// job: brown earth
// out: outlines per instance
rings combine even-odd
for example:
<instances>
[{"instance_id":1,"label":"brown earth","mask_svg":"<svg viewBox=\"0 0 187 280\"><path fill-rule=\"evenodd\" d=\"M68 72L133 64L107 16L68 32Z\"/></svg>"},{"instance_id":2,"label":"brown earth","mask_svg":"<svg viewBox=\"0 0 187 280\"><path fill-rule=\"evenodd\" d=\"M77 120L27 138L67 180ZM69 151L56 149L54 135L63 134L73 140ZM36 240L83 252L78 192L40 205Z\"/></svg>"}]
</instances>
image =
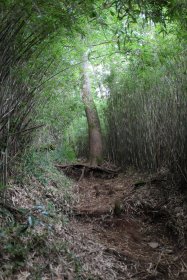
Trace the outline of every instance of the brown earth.
<instances>
[{"instance_id":1,"label":"brown earth","mask_svg":"<svg viewBox=\"0 0 187 280\"><path fill-rule=\"evenodd\" d=\"M139 207L144 199L143 197L141 202L136 193L143 193L144 186L140 182L137 189L133 184L138 180L142 180L144 178L136 175L130 176L121 175L116 178L110 179L90 178L86 178L75 184L75 190L77 201L73 209L75 215L71 222L72 226L76 229L77 233L82 234L82 238L88 239L103 246L103 251L106 256L114 258L119 265L114 267L115 277L110 279L118 279L157 280L162 279L183 280L187 279L187 249L184 244L179 247L175 236L166 224L168 219L167 215L162 215L158 218L158 214L153 215L156 210L148 211L143 210ZM97 279L109 279L104 277ZM154 187L158 192L158 187Z\"/></svg>"},{"instance_id":2,"label":"brown earth","mask_svg":"<svg viewBox=\"0 0 187 280\"><path fill-rule=\"evenodd\" d=\"M63 185L59 185L59 174L58 181L50 180L46 186L34 178L30 178L23 184L10 182L10 186L2 195L2 202L6 199L6 203L0 204L0 236L1 240L0 249L0 280L39 280L136 280L187 280L187 249L186 244L187 222L187 210L186 197L172 182L166 174L160 174L150 175L131 172L112 178L114 174L105 172L106 167L82 173L82 165L77 174L77 170L73 170L73 174L78 181L73 181L70 188L65 189L65 176L60 177ZM28 222L33 220L38 223L29 226Z\"/></svg>"}]
</instances>

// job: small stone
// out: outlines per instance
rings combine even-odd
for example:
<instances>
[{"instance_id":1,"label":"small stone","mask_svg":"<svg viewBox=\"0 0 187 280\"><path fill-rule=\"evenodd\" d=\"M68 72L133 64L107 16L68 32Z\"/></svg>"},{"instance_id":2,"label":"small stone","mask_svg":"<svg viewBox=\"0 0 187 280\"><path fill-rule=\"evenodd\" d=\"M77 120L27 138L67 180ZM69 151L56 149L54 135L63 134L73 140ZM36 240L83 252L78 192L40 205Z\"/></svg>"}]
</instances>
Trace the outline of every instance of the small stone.
<instances>
[{"instance_id":1,"label":"small stone","mask_svg":"<svg viewBox=\"0 0 187 280\"><path fill-rule=\"evenodd\" d=\"M158 248L159 244L156 242L151 242L147 244L149 245L149 246L154 249Z\"/></svg>"}]
</instances>

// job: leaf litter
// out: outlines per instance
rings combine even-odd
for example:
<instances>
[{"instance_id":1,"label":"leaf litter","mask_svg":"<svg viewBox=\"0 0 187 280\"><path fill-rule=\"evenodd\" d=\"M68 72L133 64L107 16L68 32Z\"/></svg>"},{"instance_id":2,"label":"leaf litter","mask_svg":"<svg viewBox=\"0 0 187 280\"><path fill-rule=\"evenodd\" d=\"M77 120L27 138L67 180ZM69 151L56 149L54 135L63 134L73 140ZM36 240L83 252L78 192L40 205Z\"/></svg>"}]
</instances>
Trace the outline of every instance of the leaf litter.
<instances>
[{"instance_id":1,"label":"leaf litter","mask_svg":"<svg viewBox=\"0 0 187 280\"><path fill-rule=\"evenodd\" d=\"M0 251L1 270L0 279L4 280L13 279L47 279L63 280L82 279L98 279L113 280L117 279L150 280L185 280L187 276L186 221L187 217L184 196L173 186L169 180L152 184L150 180L146 180L146 184L137 184L138 179L144 182L147 175L133 174L122 174L115 178L110 179L96 178L84 178L79 182L73 182L67 191L51 180L46 186L42 184L32 176L25 184L18 184L11 182L10 186L2 195L1 201L5 201L4 208L1 204L0 221L1 225L0 236L1 240ZM114 209L119 207L119 212ZM6 208L8 204L10 208Z\"/></svg>"}]
</instances>

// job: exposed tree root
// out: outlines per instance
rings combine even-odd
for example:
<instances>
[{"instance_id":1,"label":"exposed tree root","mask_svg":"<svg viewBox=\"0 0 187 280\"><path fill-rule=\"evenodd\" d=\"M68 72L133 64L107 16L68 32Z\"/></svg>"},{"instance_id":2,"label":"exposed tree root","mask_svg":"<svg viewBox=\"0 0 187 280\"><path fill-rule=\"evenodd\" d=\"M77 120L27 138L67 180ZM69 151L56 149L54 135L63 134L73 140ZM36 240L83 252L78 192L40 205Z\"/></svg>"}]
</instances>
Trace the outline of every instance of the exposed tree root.
<instances>
[{"instance_id":1,"label":"exposed tree root","mask_svg":"<svg viewBox=\"0 0 187 280\"><path fill-rule=\"evenodd\" d=\"M57 164L55 166L63 170L65 174L71 177L75 178L79 181L80 181L85 177L93 176L94 177L99 177L104 179L106 178L110 179L113 178L119 174L120 169L112 169L102 166L92 166L88 164L81 163L78 163L74 164L67 164L63 165Z\"/></svg>"}]
</instances>

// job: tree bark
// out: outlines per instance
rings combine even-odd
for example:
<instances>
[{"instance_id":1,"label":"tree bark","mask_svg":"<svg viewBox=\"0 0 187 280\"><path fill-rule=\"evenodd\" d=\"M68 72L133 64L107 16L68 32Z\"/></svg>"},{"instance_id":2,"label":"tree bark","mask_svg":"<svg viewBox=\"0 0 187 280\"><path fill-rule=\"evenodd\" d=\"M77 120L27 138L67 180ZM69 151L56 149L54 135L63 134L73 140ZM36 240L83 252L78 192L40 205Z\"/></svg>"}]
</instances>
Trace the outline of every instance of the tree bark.
<instances>
[{"instance_id":1,"label":"tree bark","mask_svg":"<svg viewBox=\"0 0 187 280\"><path fill-rule=\"evenodd\" d=\"M88 124L89 136L89 157L90 163L92 166L101 164L103 159L103 150L102 139L100 122L96 106L95 105L91 92L91 87L89 73L89 65L88 56L89 52L86 52L83 57L83 85L82 96L82 100L84 104L87 120Z\"/></svg>"}]
</instances>

